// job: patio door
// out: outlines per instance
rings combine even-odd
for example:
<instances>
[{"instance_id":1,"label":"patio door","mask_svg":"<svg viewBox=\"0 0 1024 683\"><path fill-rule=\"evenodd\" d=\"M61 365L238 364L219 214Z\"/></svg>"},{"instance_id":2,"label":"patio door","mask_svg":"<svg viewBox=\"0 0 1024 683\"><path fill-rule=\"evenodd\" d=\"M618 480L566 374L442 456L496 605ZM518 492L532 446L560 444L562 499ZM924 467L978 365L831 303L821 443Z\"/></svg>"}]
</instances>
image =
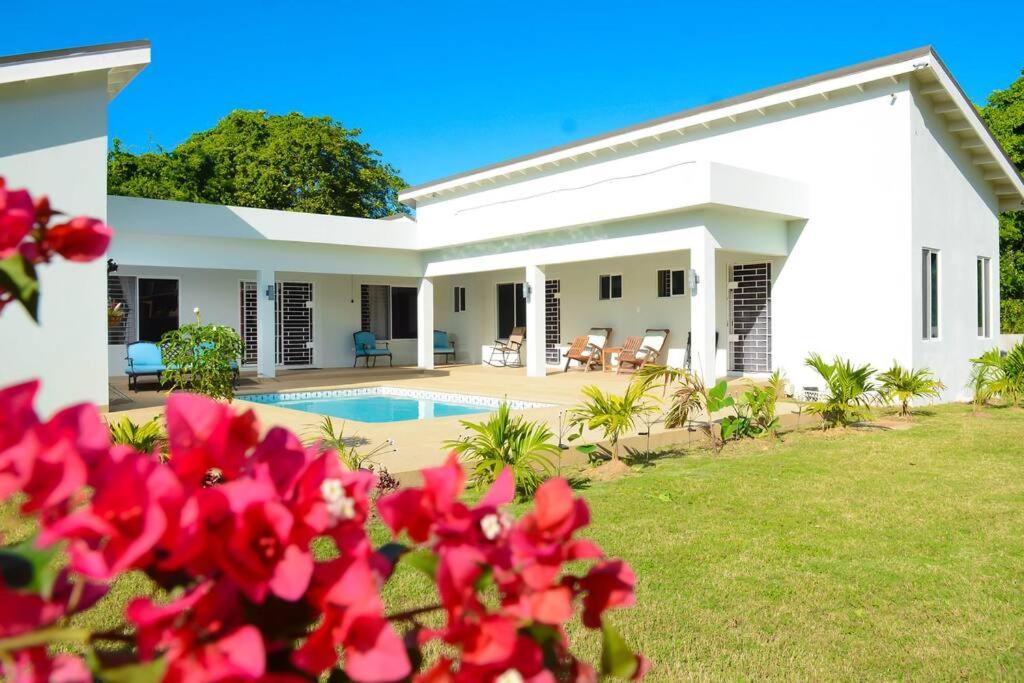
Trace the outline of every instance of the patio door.
<instances>
[{"instance_id":1,"label":"patio door","mask_svg":"<svg viewBox=\"0 0 1024 683\"><path fill-rule=\"evenodd\" d=\"M308 366L313 364L313 284L306 282L277 282L275 288L275 364L281 366ZM250 365L257 363L257 299L259 295L256 281L241 281L239 295L239 331L244 345L243 364Z\"/></svg>"},{"instance_id":2,"label":"patio door","mask_svg":"<svg viewBox=\"0 0 1024 683\"><path fill-rule=\"evenodd\" d=\"M526 303L523 293L523 283L499 283L497 287L497 339L506 339L514 327L525 326L526 322Z\"/></svg>"},{"instance_id":3,"label":"patio door","mask_svg":"<svg viewBox=\"0 0 1024 683\"><path fill-rule=\"evenodd\" d=\"M728 285L729 297L729 371L759 373L771 371L771 263L754 263L731 265Z\"/></svg>"}]
</instances>

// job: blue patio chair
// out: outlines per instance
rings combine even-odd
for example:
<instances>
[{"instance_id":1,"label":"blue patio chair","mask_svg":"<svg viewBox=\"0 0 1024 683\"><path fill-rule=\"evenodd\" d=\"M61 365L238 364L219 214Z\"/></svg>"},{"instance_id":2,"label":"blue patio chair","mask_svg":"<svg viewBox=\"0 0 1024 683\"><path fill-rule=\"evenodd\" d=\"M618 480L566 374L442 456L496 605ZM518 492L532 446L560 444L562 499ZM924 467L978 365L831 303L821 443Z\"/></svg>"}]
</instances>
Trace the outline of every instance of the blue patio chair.
<instances>
[{"instance_id":1,"label":"blue patio chair","mask_svg":"<svg viewBox=\"0 0 1024 683\"><path fill-rule=\"evenodd\" d=\"M129 387L138 393L138 377L151 375L156 376L158 385L161 381L161 375L167 369L163 362L161 350L157 344L150 342L139 341L127 345L127 366L125 371L129 378Z\"/></svg>"},{"instance_id":2,"label":"blue patio chair","mask_svg":"<svg viewBox=\"0 0 1024 683\"><path fill-rule=\"evenodd\" d=\"M368 331L358 331L353 334L355 350L355 355L353 367L356 367L357 362L360 357L364 358L366 366L370 368L370 359L373 358L373 367L375 367L377 358L385 355L389 360L389 366L393 366L392 355L387 341L378 341L373 333ZM379 348L378 344L383 344L385 348Z\"/></svg>"},{"instance_id":3,"label":"blue patio chair","mask_svg":"<svg viewBox=\"0 0 1024 683\"><path fill-rule=\"evenodd\" d=\"M454 345L449 338L448 333L444 331L434 330L433 335L433 351L434 355L444 355L446 365L450 356L454 362L455 356L455 349Z\"/></svg>"}]
</instances>

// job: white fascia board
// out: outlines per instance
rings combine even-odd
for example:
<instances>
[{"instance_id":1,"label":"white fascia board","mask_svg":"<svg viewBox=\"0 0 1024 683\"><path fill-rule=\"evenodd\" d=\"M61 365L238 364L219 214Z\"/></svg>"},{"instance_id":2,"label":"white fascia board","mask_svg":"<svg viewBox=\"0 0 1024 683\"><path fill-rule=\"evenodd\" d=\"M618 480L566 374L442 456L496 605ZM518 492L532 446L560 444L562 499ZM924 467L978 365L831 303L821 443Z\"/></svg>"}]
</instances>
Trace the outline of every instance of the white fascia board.
<instances>
[{"instance_id":1,"label":"white fascia board","mask_svg":"<svg viewBox=\"0 0 1024 683\"><path fill-rule=\"evenodd\" d=\"M78 54L0 65L0 84L12 83L96 71L107 71L109 80L108 96L110 100L151 61L151 49L147 45L123 49L116 49L109 52Z\"/></svg>"},{"instance_id":2,"label":"white fascia board","mask_svg":"<svg viewBox=\"0 0 1024 683\"><path fill-rule=\"evenodd\" d=\"M574 157L640 141L647 138L672 134L679 130L716 121L845 89L888 78L895 78L914 71L916 65L921 63L922 57L918 56L906 60L828 79L791 89L770 94L763 97L659 123L643 129L629 131L613 136L506 165L487 169L481 172L422 187L413 191L398 194L400 201L405 202L513 173L521 172Z\"/></svg>"},{"instance_id":3,"label":"white fascia board","mask_svg":"<svg viewBox=\"0 0 1024 683\"><path fill-rule=\"evenodd\" d=\"M114 196L108 196L108 221L115 230L128 233L153 235L271 241L408 250L414 250L418 247L417 226L413 220L383 220L185 202Z\"/></svg>"},{"instance_id":4,"label":"white fascia board","mask_svg":"<svg viewBox=\"0 0 1024 683\"><path fill-rule=\"evenodd\" d=\"M985 150L995 159L997 166L1006 174L1006 182L1013 186L1017 193L1015 198L1004 196L1000 198L1001 207L1010 206L1016 209L1024 208L1024 182L1014 166L1009 160L979 116L973 105L964 95L959 86L940 60L931 55L927 63L935 76L964 116L966 123L982 142Z\"/></svg>"}]
</instances>

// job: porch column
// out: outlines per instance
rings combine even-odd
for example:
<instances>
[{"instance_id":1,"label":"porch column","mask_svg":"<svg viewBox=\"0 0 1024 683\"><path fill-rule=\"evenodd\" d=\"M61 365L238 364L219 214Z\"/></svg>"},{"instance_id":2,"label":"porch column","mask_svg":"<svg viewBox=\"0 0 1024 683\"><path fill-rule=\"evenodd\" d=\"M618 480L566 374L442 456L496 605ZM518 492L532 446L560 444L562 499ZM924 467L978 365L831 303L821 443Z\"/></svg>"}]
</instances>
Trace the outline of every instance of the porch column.
<instances>
[{"instance_id":1,"label":"porch column","mask_svg":"<svg viewBox=\"0 0 1024 683\"><path fill-rule=\"evenodd\" d=\"M706 228L701 228L699 236L690 251L691 291L690 324L691 332L691 355L690 360L691 371L698 375L710 388L716 381L716 244Z\"/></svg>"},{"instance_id":2,"label":"porch column","mask_svg":"<svg viewBox=\"0 0 1024 683\"><path fill-rule=\"evenodd\" d=\"M524 296L526 296L526 327L527 331L526 346L526 357L527 377L544 377L546 373L546 357L545 282L544 266L530 265L525 267L525 279Z\"/></svg>"},{"instance_id":3,"label":"porch column","mask_svg":"<svg viewBox=\"0 0 1024 683\"><path fill-rule=\"evenodd\" d=\"M276 332L275 295L274 289L276 276L273 270L259 270L257 276L257 372L259 377L266 378L274 378L276 374L276 361L275 336Z\"/></svg>"},{"instance_id":4,"label":"porch column","mask_svg":"<svg viewBox=\"0 0 1024 683\"><path fill-rule=\"evenodd\" d=\"M434 323L434 291L432 278L422 278L419 283L417 299L417 348L418 368L431 371L434 367L433 339Z\"/></svg>"}]
</instances>

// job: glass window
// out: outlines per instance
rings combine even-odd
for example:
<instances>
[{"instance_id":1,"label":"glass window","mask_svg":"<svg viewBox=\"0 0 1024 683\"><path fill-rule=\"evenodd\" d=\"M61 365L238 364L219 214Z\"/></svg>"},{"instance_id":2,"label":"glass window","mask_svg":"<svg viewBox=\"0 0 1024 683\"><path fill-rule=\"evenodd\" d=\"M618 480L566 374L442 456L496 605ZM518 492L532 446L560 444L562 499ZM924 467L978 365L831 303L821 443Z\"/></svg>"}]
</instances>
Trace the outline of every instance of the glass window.
<instances>
[{"instance_id":1,"label":"glass window","mask_svg":"<svg viewBox=\"0 0 1024 683\"><path fill-rule=\"evenodd\" d=\"M455 286L453 295L454 303L454 313L465 312L466 308L466 291L465 287Z\"/></svg>"},{"instance_id":2,"label":"glass window","mask_svg":"<svg viewBox=\"0 0 1024 683\"><path fill-rule=\"evenodd\" d=\"M622 296L622 275L599 275L599 300L620 299Z\"/></svg>"},{"instance_id":3,"label":"glass window","mask_svg":"<svg viewBox=\"0 0 1024 683\"><path fill-rule=\"evenodd\" d=\"M140 341L158 342L165 332L177 329L179 322L178 280L138 278L138 336Z\"/></svg>"},{"instance_id":4,"label":"glass window","mask_svg":"<svg viewBox=\"0 0 1024 683\"><path fill-rule=\"evenodd\" d=\"M685 270L673 270L665 269L657 271L657 296L661 298L684 295L685 291Z\"/></svg>"},{"instance_id":5,"label":"glass window","mask_svg":"<svg viewBox=\"0 0 1024 683\"><path fill-rule=\"evenodd\" d=\"M526 316L526 302L523 293L523 283L502 283L497 286L498 321L497 338L506 339L513 328L525 326Z\"/></svg>"},{"instance_id":6,"label":"glass window","mask_svg":"<svg viewBox=\"0 0 1024 683\"><path fill-rule=\"evenodd\" d=\"M413 339L417 337L417 287L391 287L392 335L392 339Z\"/></svg>"},{"instance_id":7,"label":"glass window","mask_svg":"<svg viewBox=\"0 0 1024 683\"><path fill-rule=\"evenodd\" d=\"M390 286L386 285L365 285L361 286L361 330L372 332L376 338L386 340L391 338Z\"/></svg>"},{"instance_id":8,"label":"glass window","mask_svg":"<svg viewBox=\"0 0 1024 683\"><path fill-rule=\"evenodd\" d=\"M938 339L939 333L940 292L939 281L940 270L939 263L939 252L932 249L923 249L922 254L922 333L924 339Z\"/></svg>"},{"instance_id":9,"label":"glass window","mask_svg":"<svg viewBox=\"0 0 1024 683\"><path fill-rule=\"evenodd\" d=\"M990 258L980 257L977 260L977 314L978 336L986 338L991 337L991 319L990 268Z\"/></svg>"}]
</instances>

